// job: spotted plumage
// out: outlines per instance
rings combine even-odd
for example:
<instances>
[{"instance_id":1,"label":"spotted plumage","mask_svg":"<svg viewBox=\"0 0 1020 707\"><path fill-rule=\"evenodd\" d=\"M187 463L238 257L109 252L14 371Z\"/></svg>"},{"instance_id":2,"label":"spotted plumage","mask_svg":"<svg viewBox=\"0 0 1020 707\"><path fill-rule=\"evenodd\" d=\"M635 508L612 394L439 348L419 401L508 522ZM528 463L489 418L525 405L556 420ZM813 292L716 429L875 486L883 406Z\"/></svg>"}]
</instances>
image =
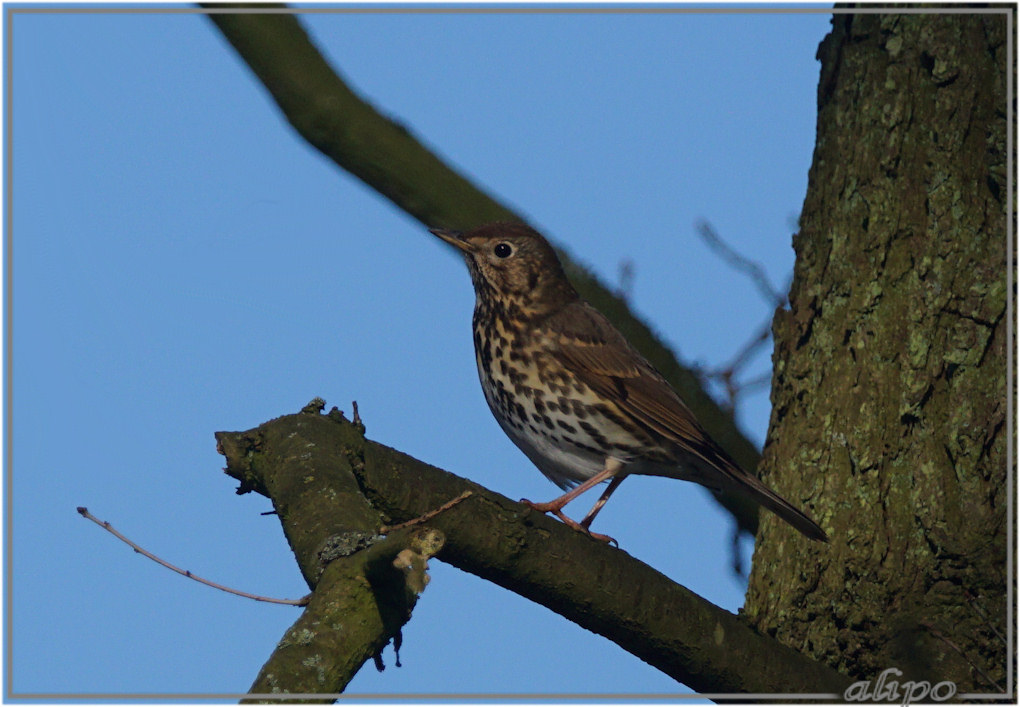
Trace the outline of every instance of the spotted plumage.
<instances>
[{"instance_id":1,"label":"spotted plumage","mask_svg":"<svg viewBox=\"0 0 1020 707\"><path fill-rule=\"evenodd\" d=\"M811 539L828 540L824 532L813 520L737 465L708 435L666 380L634 349L603 315L581 299L566 277L551 245L533 229L519 224L491 224L463 233L433 228L433 233L462 252L476 293L473 328L477 367L486 401L504 432L549 479L568 492L548 503L528 505L556 515L570 526L588 532L589 523L628 474L648 474L693 481L712 489L742 493L771 510ZM611 483L580 524L563 515L562 508L582 492L607 479Z\"/></svg>"}]
</instances>

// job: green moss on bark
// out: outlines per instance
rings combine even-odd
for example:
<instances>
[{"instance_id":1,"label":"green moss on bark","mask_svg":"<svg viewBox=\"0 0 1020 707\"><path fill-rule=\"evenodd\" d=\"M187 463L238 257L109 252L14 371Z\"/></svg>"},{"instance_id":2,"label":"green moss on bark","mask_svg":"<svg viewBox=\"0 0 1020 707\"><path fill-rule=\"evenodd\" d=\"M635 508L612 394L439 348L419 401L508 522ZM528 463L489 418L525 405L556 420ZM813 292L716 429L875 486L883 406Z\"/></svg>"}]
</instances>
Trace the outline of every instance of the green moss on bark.
<instances>
[{"instance_id":1,"label":"green moss on bark","mask_svg":"<svg viewBox=\"0 0 1020 707\"><path fill-rule=\"evenodd\" d=\"M1005 94L1005 14L836 15L832 34L823 42L817 143L800 230L794 241L797 256L790 311L777 314L773 414L763 460L768 482L789 498L806 506L834 539L830 546L810 544L763 518L747 601L747 615L758 628L851 674L868 680L889 666L902 669L906 679L956 682L961 693L1005 690L1006 520L1006 366L1006 337Z\"/></svg>"}]
</instances>

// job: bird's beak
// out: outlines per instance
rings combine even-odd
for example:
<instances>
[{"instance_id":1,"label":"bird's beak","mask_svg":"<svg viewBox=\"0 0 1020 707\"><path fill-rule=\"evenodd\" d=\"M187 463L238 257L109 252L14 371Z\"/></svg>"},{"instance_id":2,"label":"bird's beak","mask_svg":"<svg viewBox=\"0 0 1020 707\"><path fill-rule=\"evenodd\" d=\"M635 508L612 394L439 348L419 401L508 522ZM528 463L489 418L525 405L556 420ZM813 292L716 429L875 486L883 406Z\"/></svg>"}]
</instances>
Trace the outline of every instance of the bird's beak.
<instances>
[{"instance_id":1,"label":"bird's beak","mask_svg":"<svg viewBox=\"0 0 1020 707\"><path fill-rule=\"evenodd\" d=\"M470 245L462 239L462 232L453 230L445 229L433 228L428 230L437 237L453 246L463 252L470 252Z\"/></svg>"}]
</instances>

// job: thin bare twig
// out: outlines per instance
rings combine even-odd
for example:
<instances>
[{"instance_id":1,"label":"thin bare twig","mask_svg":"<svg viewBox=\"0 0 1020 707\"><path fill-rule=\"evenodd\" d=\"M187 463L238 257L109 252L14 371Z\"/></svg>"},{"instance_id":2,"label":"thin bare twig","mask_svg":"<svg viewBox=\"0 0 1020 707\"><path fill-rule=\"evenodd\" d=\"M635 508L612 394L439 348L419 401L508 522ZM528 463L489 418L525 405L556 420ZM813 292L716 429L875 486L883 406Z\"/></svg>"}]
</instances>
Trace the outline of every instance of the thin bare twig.
<instances>
[{"instance_id":1,"label":"thin bare twig","mask_svg":"<svg viewBox=\"0 0 1020 707\"><path fill-rule=\"evenodd\" d=\"M131 547L135 551L165 567L184 576L211 587L229 593L262 602L298 606L304 606L308 604L310 595L297 600L272 598L253 594L225 586L200 577L187 570L180 569L146 550L129 539L113 528L109 522L99 520L84 507L77 507L77 512L85 518L97 524Z\"/></svg>"},{"instance_id":2,"label":"thin bare twig","mask_svg":"<svg viewBox=\"0 0 1020 707\"><path fill-rule=\"evenodd\" d=\"M748 341L744 346L723 370L729 370L735 372L744 366L752 356L754 352L768 341L771 334L771 317L760 326L757 333L752 337Z\"/></svg>"},{"instance_id":3,"label":"thin bare twig","mask_svg":"<svg viewBox=\"0 0 1020 707\"><path fill-rule=\"evenodd\" d=\"M746 364L754 352L768 341L771 331L771 318L761 325L759 330L742 348L730 362L722 366L702 371L702 377L718 380L723 384L727 392L729 411L734 410L738 396L752 387L759 385L762 381L767 382L772 378L770 374L759 376L751 380L738 383L736 379L741 370Z\"/></svg>"},{"instance_id":4,"label":"thin bare twig","mask_svg":"<svg viewBox=\"0 0 1020 707\"><path fill-rule=\"evenodd\" d=\"M942 632L929 622L921 622L920 625L927 629L934 636L942 641L958 653L962 657L993 687L1001 691L1004 689L966 654L963 650L947 637Z\"/></svg>"},{"instance_id":5,"label":"thin bare twig","mask_svg":"<svg viewBox=\"0 0 1020 707\"><path fill-rule=\"evenodd\" d=\"M749 275L759 291L773 308L784 306L788 298L773 286L762 266L739 253L724 241L707 221L699 221L695 227L705 243L731 265ZM702 372L704 377L720 381L726 390L730 412L735 409L738 396L743 393L750 387L758 384L760 377L748 382L738 383L736 379L741 370L757 350L768 341L771 331L772 315L768 318L728 364Z\"/></svg>"},{"instance_id":6,"label":"thin bare twig","mask_svg":"<svg viewBox=\"0 0 1020 707\"><path fill-rule=\"evenodd\" d=\"M619 294L622 299L629 302L632 296L635 279L635 269L634 262L630 259L622 259L618 266Z\"/></svg>"},{"instance_id":7,"label":"thin bare twig","mask_svg":"<svg viewBox=\"0 0 1020 707\"><path fill-rule=\"evenodd\" d=\"M997 638L1004 643L1007 643L1006 639L997 629L988 613L980 606L978 597L974 596L971 592L964 590L965 595L969 601L970 605L980 616L986 620L988 628L994 633Z\"/></svg>"},{"instance_id":8,"label":"thin bare twig","mask_svg":"<svg viewBox=\"0 0 1020 707\"><path fill-rule=\"evenodd\" d=\"M740 388L740 392L746 392L751 389L762 387L768 387L771 382L772 377L771 372L766 372L754 378L752 378L741 383Z\"/></svg>"},{"instance_id":9,"label":"thin bare twig","mask_svg":"<svg viewBox=\"0 0 1020 707\"><path fill-rule=\"evenodd\" d=\"M780 306L786 302L786 296L775 289L772 285L766 273L760 264L747 258L734 250L731 246L725 243L711 225L706 221L699 221L696 225L696 229L706 243L736 269L741 270L748 274L754 282L762 294L776 306Z\"/></svg>"},{"instance_id":10,"label":"thin bare twig","mask_svg":"<svg viewBox=\"0 0 1020 707\"><path fill-rule=\"evenodd\" d=\"M456 505L472 495L472 491L468 490L463 492L456 497L434 509L418 517L396 525L388 526L382 526L379 533L387 534L403 528L423 523Z\"/></svg>"}]
</instances>

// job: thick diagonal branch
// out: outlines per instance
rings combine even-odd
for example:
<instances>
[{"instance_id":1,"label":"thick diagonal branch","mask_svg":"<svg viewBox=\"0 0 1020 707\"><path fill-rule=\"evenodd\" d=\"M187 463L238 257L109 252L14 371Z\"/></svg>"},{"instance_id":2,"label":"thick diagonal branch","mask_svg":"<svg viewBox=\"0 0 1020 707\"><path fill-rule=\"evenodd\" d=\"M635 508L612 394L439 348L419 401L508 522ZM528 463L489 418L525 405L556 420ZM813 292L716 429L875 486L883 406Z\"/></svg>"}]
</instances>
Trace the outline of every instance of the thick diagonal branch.
<instances>
[{"instance_id":1,"label":"thick diagonal branch","mask_svg":"<svg viewBox=\"0 0 1020 707\"><path fill-rule=\"evenodd\" d=\"M218 449L228 458L228 472L242 481L239 492L256 490L271 498L289 543L312 594L302 614L286 632L249 690L252 701L265 701L283 693L290 696L340 693L367 660L378 655L391 639L398 637L425 582L424 562L442 543L440 532L421 527L402 529L383 538L377 532L381 522L379 514L364 498L349 459L360 457L360 450L347 454L337 443L336 426L323 426L318 415L320 407L312 404L305 413L274 421L247 433L218 435ZM322 698L307 698L320 703Z\"/></svg>"},{"instance_id":2,"label":"thick diagonal branch","mask_svg":"<svg viewBox=\"0 0 1020 707\"><path fill-rule=\"evenodd\" d=\"M443 533L447 542L436 557L528 598L609 639L684 684L705 693L779 693L840 694L850 683L849 679L766 636L755 633L737 617L698 596L620 550L606 546L516 502L380 444L364 439L360 429L335 412L321 416L310 409L302 413L278 418L251 432L216 434L227 459L227 473L242 481L242 488L272 494L262 475L273 472L277 444L314 449L316 454L335 457L336 469L352 469L367 504L392 524L419 517L470 490L472 496L429 519L427 524ZM294 519L295 535L302 536L300 519ZM343 517L332 520L340 526L346 521Z\"/></svg>"},{"instance_id":3,"label":"thick diagonal branch","mask_svg":"<svg viewBox=\"0 0 1020 707\"><path fill-rule=\"evenodd\" d=\"M320 54L294 15L287 13L284 6L260 5L257 13L239 11L241 5L204 4L210 19L253 71L295 130L327 157L425 225L463 229L494 221L525 221L521 217L470 182L428 149L403 125L386 116L356 94ZM755 470L761 457L756 447L739 431L731 413L719 407L704 391L697 375L681 364L651 329L631 312L625 300L560 251L567 273L582 296L602 311L671 383L711 435L746 469ZM758 522L757 506L741 496L723 495L715 498L734 515L740 529L755 534Z\"/></svg>"}]
</instances>

